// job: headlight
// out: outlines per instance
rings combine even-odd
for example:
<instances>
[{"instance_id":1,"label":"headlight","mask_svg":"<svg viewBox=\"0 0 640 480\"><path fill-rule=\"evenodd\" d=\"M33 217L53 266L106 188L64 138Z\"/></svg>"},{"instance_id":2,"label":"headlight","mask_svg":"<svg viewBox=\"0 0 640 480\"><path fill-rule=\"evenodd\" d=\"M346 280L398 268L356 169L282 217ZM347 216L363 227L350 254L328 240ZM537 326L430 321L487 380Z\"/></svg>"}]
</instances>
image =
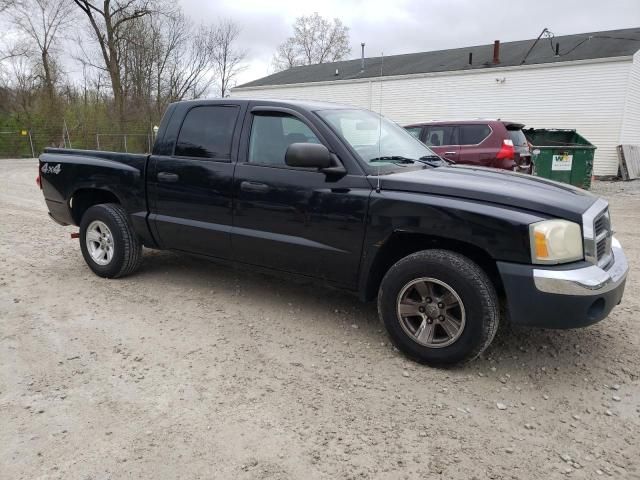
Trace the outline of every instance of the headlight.
<instances>
[{"instance_id":1,"label":"headlight","mask_svg":"<svg viewBox=\"0 0 640 480\"><path fill-rule=\"evenodd\" d=\"M576 223L565 220L556 219L538 222L529 226L532 262L538 264L552 264L565 263L583 259L583 240L580 226Z\"/></svg>"}]
</instances>

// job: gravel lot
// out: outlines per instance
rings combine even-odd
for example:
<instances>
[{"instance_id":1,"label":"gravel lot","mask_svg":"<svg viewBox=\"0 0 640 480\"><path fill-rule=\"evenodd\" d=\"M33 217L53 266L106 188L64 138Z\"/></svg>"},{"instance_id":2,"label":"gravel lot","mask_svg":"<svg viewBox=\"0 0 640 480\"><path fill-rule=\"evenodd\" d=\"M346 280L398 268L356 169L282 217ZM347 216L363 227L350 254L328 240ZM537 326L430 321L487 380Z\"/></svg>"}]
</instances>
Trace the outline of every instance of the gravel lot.
<instances>
[{"instance_id":1,"label":"gravel lot","mask_svg":"<svg viewBox=\"0 0 640 480\"><path fill-rule=\"evenodd\" d=\"M41 193L35 185L35 160L2 160L0 164L0 473L2 479L219 478L223 479L406 478L481 479L640 478L640 279L631 275L623 302L608 319L586 330L554 331L502 328L491 348L478 360L460 369L438 370L413 364L392 348L377 318L374 304L363 305L350 295L312 285L289 283L171 253L147 251L139 274L120 280L98 279L85 265L71 227L61 228L48 219ZM633 266L640 264L640 181L597 185L595 189L610 199L614 226Z\"/></svg>"}]
</instances>

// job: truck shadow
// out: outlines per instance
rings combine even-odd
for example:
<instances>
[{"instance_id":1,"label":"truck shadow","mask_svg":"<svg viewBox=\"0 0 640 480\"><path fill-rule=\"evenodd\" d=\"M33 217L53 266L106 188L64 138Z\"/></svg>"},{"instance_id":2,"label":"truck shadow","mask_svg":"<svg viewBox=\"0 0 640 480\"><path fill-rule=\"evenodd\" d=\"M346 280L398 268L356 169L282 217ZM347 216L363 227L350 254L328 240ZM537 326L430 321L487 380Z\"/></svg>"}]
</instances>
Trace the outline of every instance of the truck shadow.
<instances>
[{"instance_id":1,"label":"truck shadow","mask_svg":"<svg viewBox=\"0 0 640 480\"><path fill-rule=\"evenodd\" d=\"M145 251L145 260L139 273L132 277L144 284L161 279L179 288L191 289L195 295L209 295L215 291L217 300L224 299L246 302L247 307L267 312L295 312L295 322L305 322L305 328L320 329L326 334L327 328L335 330L336 341L342 341L345 327L358 329L357 335L350 335L350 339L369 343L387 351L391 348L383 326L379 321L375 302L363 303L353 294L306 279L273 272L266 273L171 252L157 251ZM598 364L606 357L629 350L630 344L609 333L615 318L587 328L571 330L547 330L518 327L510 324L502 324L492 344L479 359L467 365L453 369L464 372L475 369L485 369L499 362L516 366L536 365L543 370L572 369L588 369L591 363ZM394 349L394 355L402 356Z\"/></svg>"}]
</instances>

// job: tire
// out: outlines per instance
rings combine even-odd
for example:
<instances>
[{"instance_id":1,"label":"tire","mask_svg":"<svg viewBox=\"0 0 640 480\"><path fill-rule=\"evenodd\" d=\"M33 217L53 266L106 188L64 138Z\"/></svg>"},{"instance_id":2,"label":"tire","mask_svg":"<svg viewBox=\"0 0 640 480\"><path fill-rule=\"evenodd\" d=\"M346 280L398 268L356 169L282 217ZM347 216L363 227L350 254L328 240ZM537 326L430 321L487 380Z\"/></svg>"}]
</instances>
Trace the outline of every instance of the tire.
<instances>
[{"instance_id":1,"label":"tire","mask_svg":"<svg viewBox=\"0 0 640 480\"><path fill-rule=\"evenodd\" d=\"M119 204L100 204L91 207L84 213L80 225L80 245L83 257L90 268L96 275L106 278L117 278L131 274L139 268L142 260L142 244L129 223L125 210ZM96 236L102 239L96 241ZM91 241L88 242L88 234ZM97 249L99 245L101 250Z\"/></svg>"},{"instance_id":2,"label":"tire","mask_svg":"<svg viewBox=\"0 0 640 480\"><path fill-rule=\"evenodd\" d=\"M499 301L493 284L484 271L475 263L463 255L445 250L425 250L410 255L400 260L390 268L382 280L378 295L378 313L393 343L408 357L418 362L436 366L441 366L467 362L476 358L493 340L499 324Z\"/></svg>"}]
</instances>

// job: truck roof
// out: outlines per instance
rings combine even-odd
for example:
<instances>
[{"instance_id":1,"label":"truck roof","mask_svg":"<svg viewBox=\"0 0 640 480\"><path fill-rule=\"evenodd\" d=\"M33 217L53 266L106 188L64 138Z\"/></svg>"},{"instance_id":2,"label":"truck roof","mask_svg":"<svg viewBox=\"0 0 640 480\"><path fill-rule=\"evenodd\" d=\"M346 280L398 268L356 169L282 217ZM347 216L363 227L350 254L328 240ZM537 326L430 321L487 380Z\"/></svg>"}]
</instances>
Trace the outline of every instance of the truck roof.
<instances>
[{"instance_id":1,"label":"truck roof","mask_svg":"<svg viewBox=\"0 0 640 480\"><path fill-rule=\"evenodd\" d=\"M338 109L359 109L355 107L337 103L304 100L284 99L246 98L248 97L237 98L233 98L213 99L199 99L176 102L176 104L181 104L186 103L200 105L229 104L237 105L239 104L257 101L271 105L278 106L292 106L313 111L317 110Z\"/></svg>"}]
</instances>

